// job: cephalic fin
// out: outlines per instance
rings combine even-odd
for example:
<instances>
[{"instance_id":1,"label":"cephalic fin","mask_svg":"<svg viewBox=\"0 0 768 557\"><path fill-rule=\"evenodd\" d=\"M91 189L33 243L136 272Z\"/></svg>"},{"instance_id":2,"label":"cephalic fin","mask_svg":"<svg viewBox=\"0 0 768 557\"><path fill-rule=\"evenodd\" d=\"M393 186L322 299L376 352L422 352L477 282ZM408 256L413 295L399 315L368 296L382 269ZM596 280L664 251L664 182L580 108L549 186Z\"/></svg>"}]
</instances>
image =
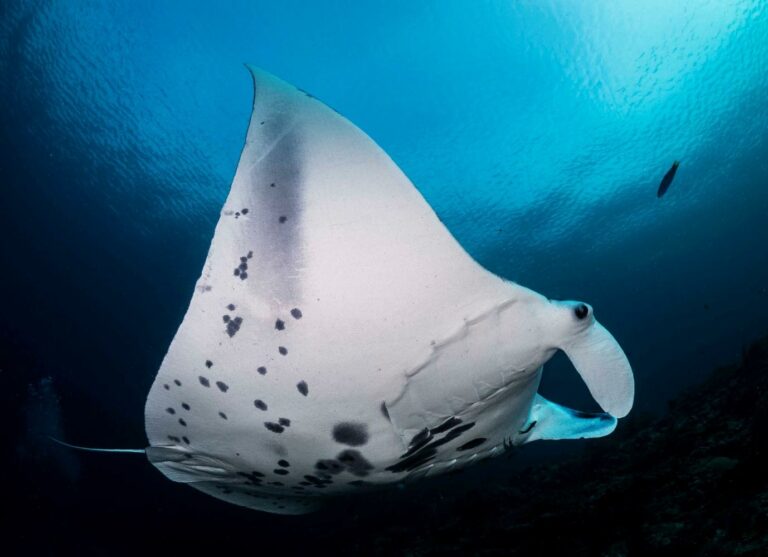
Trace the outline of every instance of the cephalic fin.
<instances>
[{"instance_id":1,"label":"cephalic fin","mask_svg":"<svg viewBox=\"0 0 768 557\"><path fill-rule=\"evenodd\" d=\"M624 353L616 340L600 323L594 321L591 326L563 342L560 347L566 354L586 384L591 394L604 411L619 419L626 416L632 407L634 399L634 380L631 367Z\"/></svg>"},{"instance_id":2,"label":"cephalic fin","mask_svg":"<svg viewBox=\"0 0 768 557\"><path fill-rule=\"evenodd\" d=\"M522 431L530 430L530 435L526 438L525 443L537 440L553 440L576 439L603 437L613 432L617 424L617 419L608 413L589 413L575 410L556 404L537 394L531 410L529 419Z\"/></svg>"}]
</instances>

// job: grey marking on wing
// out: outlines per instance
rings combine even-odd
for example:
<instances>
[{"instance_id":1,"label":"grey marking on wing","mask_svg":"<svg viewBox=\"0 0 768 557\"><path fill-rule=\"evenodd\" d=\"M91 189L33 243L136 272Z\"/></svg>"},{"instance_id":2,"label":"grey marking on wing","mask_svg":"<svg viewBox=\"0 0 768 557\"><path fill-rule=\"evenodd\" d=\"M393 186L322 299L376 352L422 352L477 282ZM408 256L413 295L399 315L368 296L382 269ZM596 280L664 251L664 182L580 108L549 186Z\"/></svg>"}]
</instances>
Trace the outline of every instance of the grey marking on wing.
<instances>
[{"instance_id":1,"label":"grey marking on wing","mask_svg":"<svg viewBox=\"0 0 768 557\"><path fill-rule=\"evenodd\" d=\"M275 128L285 130L268 148L265 154L256 154L255 164L249 170L248 180L252 195L256 198L261 218L252 218L247 221L248 236L256 241L261 248L258 263L254 268L260 290L266 289L271 297L287 302L299 299L298 282L294 277L296 269L302 268L302 257L299 225L301 221L302 177L301 137L299 127L289 121L290 116L281 116L282 121L275 124ZM279 221L281 216L287 217L283 223Z\"/></svg>"}]
</instances>

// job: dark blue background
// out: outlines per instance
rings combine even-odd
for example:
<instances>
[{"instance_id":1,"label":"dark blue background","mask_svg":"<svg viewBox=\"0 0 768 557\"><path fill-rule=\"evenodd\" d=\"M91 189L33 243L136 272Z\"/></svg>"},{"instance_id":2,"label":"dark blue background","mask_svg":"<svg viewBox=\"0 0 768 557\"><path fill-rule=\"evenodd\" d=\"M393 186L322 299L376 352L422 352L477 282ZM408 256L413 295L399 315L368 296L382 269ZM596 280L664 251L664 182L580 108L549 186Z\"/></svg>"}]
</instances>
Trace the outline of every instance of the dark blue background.
<instances>
[{"instance_id":1,"label":"dark blue background","mask_svg":"<svg viewBox=\"0 0 768 557\"><path fill-rule=\"evenodd\" d=\"M560 3L464 2L229 2L222 5L186 2L45 2L8 0L0 5L0 269L3 399L13 442L6 449L29 460L38 424L28 409L61 408L42 421L76 443L143 447L143 403L155 373L187 305L239 156L249 114L251 87L243 62L256 64L318 96L368 132L407 173L467 250L489 269L553 298L585 299L624 346L636 371L638 412L658 412L670 396L739 353L744 344L768 330L768 73L768 7L765 1ZM62 500L86 513L105 504L127 512L156 499L112 481L161 489L169 507L185 504L238 516L246 511L231 509L154 476L144 463L59 456L48 491L39 508ZM575 372L559 357L545 375L543 390L559 401L590 409L592 403ZM31 405L28 385L50 375L49 397L59 404ZM683 161L665 198L655 198L659 181L674 159Z\"/></svg>"}]
</instances>

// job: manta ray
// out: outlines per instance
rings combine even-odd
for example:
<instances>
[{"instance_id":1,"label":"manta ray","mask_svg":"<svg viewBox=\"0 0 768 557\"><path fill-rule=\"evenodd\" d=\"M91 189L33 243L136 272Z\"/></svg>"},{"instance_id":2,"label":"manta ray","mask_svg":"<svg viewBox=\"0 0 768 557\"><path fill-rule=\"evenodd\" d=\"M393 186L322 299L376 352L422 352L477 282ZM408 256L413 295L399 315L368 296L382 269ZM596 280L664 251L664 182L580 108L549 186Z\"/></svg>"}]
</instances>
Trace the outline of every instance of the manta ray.
<instances>
[{"instance_id":1,"label":"manta ray","mask_svg":"<svg viewBox=\"0 0 768 557\"><path fill-rule=\"evenodd\" d=\"M534 440L588 438L609 435L633 405L634 383L630 364L613 336L595 320L592 307L586 303L554 300L488 272L467 254L398 166L365 133L319 100L260 69L249 67L255 85L252 112L244 148L189 307L160 367L146 401L145 416L149 446L141 451L164 475L229 503L272 513L299 514L315 510L331 496L455 470ZM604 413L587 413L565 408L537 394L544 364L559 350L565 352Z\"/></svg>"}]
</instances>

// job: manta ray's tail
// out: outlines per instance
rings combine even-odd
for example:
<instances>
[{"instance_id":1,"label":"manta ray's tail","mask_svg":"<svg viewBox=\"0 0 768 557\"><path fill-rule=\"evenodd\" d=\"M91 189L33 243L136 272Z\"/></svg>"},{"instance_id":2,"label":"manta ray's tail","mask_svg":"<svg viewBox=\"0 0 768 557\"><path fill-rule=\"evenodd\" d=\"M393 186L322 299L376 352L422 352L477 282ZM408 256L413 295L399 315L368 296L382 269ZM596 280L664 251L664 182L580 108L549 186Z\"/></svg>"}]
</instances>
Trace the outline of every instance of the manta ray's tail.
<instances>
[{"instance_id":1,"label":"manta ray's tail","mask_svg":"<svg viewBox=\"0 0 768 557\"><path fill-rule=\"evenodd\" d=\"M115 453L135 453L144 454L146 453L145 449L123 449L101 448L95 448L73 445L49 436L49 438L56 443L69 448L77 450L92 452Z\"/></svg>"}]
</instances>

